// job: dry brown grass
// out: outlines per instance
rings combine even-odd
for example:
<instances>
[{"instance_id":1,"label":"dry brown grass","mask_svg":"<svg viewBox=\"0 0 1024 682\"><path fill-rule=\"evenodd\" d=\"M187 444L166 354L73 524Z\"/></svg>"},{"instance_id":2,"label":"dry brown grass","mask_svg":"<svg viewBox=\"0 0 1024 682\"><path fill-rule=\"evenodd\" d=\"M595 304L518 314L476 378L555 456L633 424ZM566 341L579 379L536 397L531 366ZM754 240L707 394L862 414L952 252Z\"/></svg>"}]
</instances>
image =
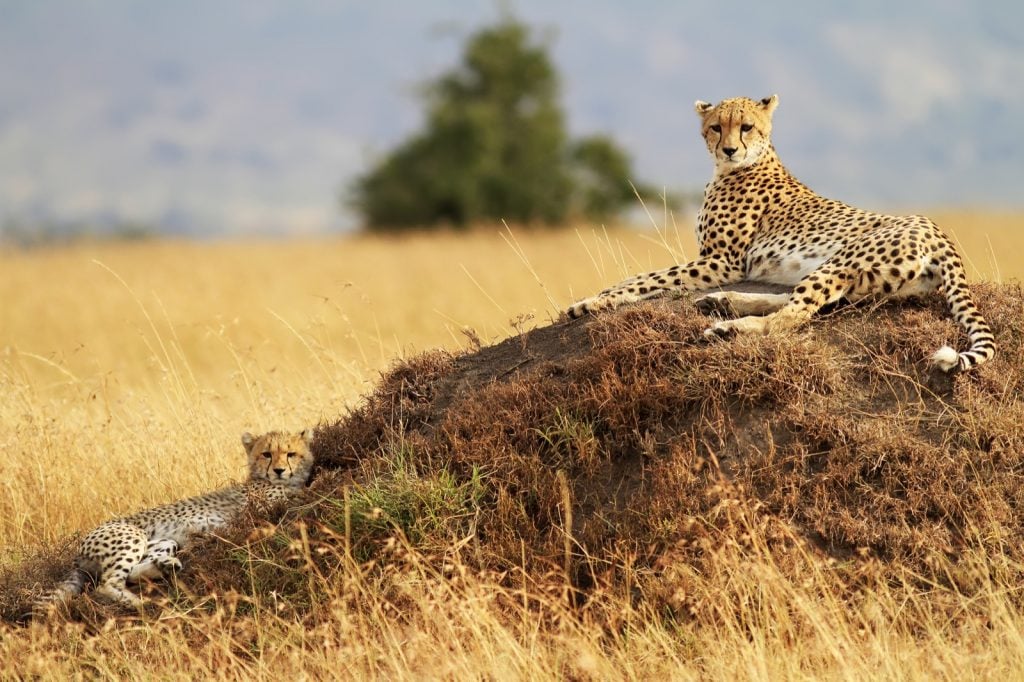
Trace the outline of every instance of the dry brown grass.
<instances>
[{"instance_id":1,"label":"dry brown grass","mask_svg":"<svg viewBox=\"0 0 1024 682\"><path fill-rule=\"evenodd\" d=\"M902 677L1005 676L1024 667L1017 536L1021 312L1019 290L986 289L983 299L1001 342L1000 360L957 384L952 395L919 384L923 358L942 337L959 338L936 304L839 313L796 339L693 346L702 321L651 305L573 329L554 356L521 364L538 332L510 344L504 381L489 386L483 369L416 352L438 346L457 351L474 346L465 324L487 341L548 321L562 304L639 269L671 263L674 255L647 235L517 234L524 259L500 236L341 240L319 244L97 245L0 255L1 442L13 453L0 499L5 615L16 611L15 592L68 559L67 536L113 514L208 488L239 473L239 431L334 421L373 387L375 374L399 355L415 359L379 386L376 397L321 439L324 471L311 491L334 499L286 517L278 532L245 548L248 527L193 554L167 609L104 623L114 612L81 599L72 625L2 626L0 653L15 675L122 677L267 677L288 674L458 678L489 674L497 678ZM990 255L1014 252L1020 218L937 215L981 274L1007 279L1024 273L1023 265ZM694 252L672 234L674 251ZM578 339L596 348L579 356ZM445 389L449 377L470 377Z\"/></svg>"}]
</instances>

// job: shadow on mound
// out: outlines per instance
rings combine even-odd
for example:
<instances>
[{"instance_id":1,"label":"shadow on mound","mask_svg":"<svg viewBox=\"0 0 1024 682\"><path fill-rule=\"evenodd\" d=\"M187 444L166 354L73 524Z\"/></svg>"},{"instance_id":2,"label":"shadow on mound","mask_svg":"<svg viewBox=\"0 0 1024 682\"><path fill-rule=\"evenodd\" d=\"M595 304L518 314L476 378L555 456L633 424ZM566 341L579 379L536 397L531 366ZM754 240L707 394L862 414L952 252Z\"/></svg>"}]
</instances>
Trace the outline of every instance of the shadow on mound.
<instances>
[{"instance_id":1,"label":"shadow on mound","mask_svg":"<svg viewBox=\"0 0 1024 682\"><path fill-rule=\"evenodd\" d=\"M1024 462L1024 296L1019 286L976 285L974 295L997 337L996 360L952 379L932 373L925 359L944 342L962 346L963 338L938 296L919 302L844 309L823 316L798 334L708 342L701 334L708 322L687 300L657 301L531 331L470 354L427 353L396 365L352 413L320 429L313 447L320 467L305 506L286 515L284 524L253 542L254 521L238 524L226 542L210 540L191 555L185 577L195 594L212 590L250 593L268 585L300 604L315 600L295 563L298 540L323 576L341 554L369 567L386 563L395 539L443 565L453 560L513 584L567 578L578 600L594 589L625 591L675 614L694 607L688 583L712 572L721 548L766 547L783 569L794 556L818 556L855 581L866 564L949 584L959 579L950 569L964 553L1002 558L1016 566L1024 540L1022 466ZM241 572L238 553L244 545L250 558Z\"/></svg>"}]
</instances>

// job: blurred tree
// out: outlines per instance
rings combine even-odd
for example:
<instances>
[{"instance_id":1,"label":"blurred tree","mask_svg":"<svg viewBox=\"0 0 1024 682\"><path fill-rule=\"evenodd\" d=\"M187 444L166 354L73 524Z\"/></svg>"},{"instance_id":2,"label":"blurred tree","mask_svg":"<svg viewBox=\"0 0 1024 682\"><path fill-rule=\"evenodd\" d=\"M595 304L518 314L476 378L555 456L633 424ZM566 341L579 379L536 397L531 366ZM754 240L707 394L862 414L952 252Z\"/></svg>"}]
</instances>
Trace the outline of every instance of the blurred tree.
<instances>
[{"instance_id":1,"label":"blurred tree","mask_svg":"<svg viewBox=\"0 0 1024 682\"><path fill-rule=\"evenodd\" d=\"M631 161L627 153L615 144L613 140L603 135L595 135L575 141L570 147L569 159L574 188L572 212L593 220L602 220L614 215L639 198L645 201L656 200L660 203L663 198L672 206L677 206L679 202L674 196L665 197L654 187L632 181Z\"/></svg>"},{"instance_id":2,"label":"blurred tree","mask_svg":"<svg viewBox=\"0 0 1024 682\"><path fill-rule=\"evenodd\" d=\"M484 28L469 38L459 66L426 87L427 127L384 157L378 165L354 183L349 201L363 216L369 230L386 231L441 224L463 227L478 221L501 219L524 223L559 223L575 212L596 219L611 217L634 199L629 157L605 137L592 137L570 145L558 99L558 77L544 46L533 41L528 27L508 15L492 27Z\"/></svg>"}]
</instances>

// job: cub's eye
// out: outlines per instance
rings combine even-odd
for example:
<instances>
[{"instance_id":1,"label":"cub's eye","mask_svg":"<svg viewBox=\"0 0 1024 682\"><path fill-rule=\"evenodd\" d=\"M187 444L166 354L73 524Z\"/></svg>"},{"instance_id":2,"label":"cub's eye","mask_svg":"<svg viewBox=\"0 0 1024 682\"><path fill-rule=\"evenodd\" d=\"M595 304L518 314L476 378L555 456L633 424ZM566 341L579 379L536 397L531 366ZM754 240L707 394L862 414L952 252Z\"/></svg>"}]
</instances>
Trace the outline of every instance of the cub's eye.
<instances>
[{"instance_id":1,"label":"cub's eye","mask_svg":"<svg viewBox=\"0 0 1024 682\"><path fill-rule=\"evenodd\" d=\"M753 129L753 125L751 124L742 124L741 127L741 132L748 132Z\"/></svg>"},{"instance_id":2,"label":"cub's eye","mask_svg":"<svg viewBox=\"0 0 1024 682\"><path fill-rule=\"evenodd\" d=\"M262 455L263 457L268 459L272 457L272 453L269 451L265 451L267 452L263 452Z\"/></svg>"},{"instance_id":3,"label":"cub's eye","mask_svg":"<svg viewBox=\"0 0 1024 682\"><path fill-rule=\"evenodd\" d=\"M721 126L718 124L714 124L708 127L713 131L717 133L721 133Z\"/></svg>"},{"instance_id":4,"label":"cub's eye","mask_svg":"<svg viewBox=\"0 0 1024 682\"><path fill-rule=\"evenodd\" d=\"M296 456L296 453L294 452L288 452L287 454L287 458L292 458Z\"/></svg>"}]
</instances>

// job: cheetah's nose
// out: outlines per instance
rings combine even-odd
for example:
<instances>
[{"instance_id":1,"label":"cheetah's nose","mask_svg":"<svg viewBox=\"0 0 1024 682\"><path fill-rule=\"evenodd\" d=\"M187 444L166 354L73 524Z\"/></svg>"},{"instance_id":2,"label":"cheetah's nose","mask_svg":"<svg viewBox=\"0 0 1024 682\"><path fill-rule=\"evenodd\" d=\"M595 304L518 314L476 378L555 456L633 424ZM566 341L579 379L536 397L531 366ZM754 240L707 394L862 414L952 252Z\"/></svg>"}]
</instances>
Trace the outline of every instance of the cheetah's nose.
<instances>
[{"instance_id":1,"label":"cheetah's nose","mask_svg":"<svg viewBox=\"0 0 1024 682\"><path fill-rule=\"evenodd\" d=\"M285 471L285 468L274 468L273 471L278 475L276 476L281 477Z\"/></svg>"},{"instance_id":2,"label":"cheetah's nose","mask_svg":"<svg viewBox=\"0 0 1024 682\"><path fill-rule=\"evenodd\" d=\"M723 148L722 150L723 152L726 156L731 158L733 155L737 150L736 148Z\"/></svg>"}]
</instances>

